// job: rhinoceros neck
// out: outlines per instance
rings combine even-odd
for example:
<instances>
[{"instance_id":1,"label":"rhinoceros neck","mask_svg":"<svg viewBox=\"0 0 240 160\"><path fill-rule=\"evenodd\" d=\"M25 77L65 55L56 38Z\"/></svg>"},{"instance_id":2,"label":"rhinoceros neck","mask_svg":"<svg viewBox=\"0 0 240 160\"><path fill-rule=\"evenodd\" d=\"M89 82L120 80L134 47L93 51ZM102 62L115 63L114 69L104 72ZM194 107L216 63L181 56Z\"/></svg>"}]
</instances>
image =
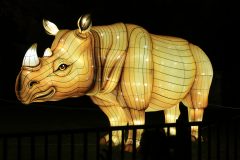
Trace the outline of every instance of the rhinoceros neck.
<instances>
[{"instance_id":1,"label":"rhinoceros neck","mask_svg":"<svg viewBox=\"0 0 240 160\"><path fill-rule=\"evenodd\" d=\"M100 89L98 93L109 93L113 91L119 83L116 83L120 78L126 54L128 43L126 26L122 23L118 23L113 25L105 26L101 26L93 27L91 32L93 33L94 38L95 58L95 62L98 67L97 68L98 72L96 77L95 88L99 80Z\"/></svg>"},{"instance_id":2,"label":"rhinoceros neck","mask_svg":"<svg viewBox=\"0 0 240 160\"><path fill-rule=\"evenodd\" d=\"M96 32L97 32L100 42L100 46L96 46L94 47L99 47L101 51L101 62L104 64L110 53L113 51L117 53L117 51L119 51L126 50L127 46L127 31L126 26L122 23L116 23L116 24L105 26L96 26L91 29Z\"/></svg>"}]
</instances>

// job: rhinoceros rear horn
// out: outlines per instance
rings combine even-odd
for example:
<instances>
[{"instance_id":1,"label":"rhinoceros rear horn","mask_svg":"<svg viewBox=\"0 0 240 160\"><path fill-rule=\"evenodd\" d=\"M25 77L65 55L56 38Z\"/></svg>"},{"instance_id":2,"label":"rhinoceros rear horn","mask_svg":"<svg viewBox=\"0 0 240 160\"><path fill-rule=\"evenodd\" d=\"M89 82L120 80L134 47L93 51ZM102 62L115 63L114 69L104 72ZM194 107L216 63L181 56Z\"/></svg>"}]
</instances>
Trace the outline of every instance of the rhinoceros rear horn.
<instances>
[{"instance_id":1,"label":"rhinoceros rear horn","mask_svg":"<svg viewBox=\"0 0 240 160\"><path fill-rule=\"evenodd\" d=\"M55 35L54 36L58 33L59 30L57 26L53 23L45 19L43 19L43 26L47 34L51 35Z\"/></svg>"},{"instance_id":2,"label":"rhinoceros rear horn","mask_svg":"<svg viewBox=\"0 0 240 160\"><path fill-rule=\"evenodd\" d=\"M45 49L43 57L48 57L52 56L52 52L50 48L46 48L48 49Z\"/></svg>"},{"instance_id":3,"label":"rhinoceros rear horn","mask_svg":"<svg viewBox=\"0 0 240 160\"><path fill-rule=\"evenodd\" d=\"M39 59L37 55L37 45L35 42L27 51L25 54L22 64L22 66L29 67L34 67L38 66L39 62Z\"/></svg>"},{"instance_id":4,"label":"rhinoceros rear horn","mask_svg":"<svg viewBox=\"0 0 240 160\"><path fill-rule=\"evenodd\" d=\"M91 17L90 14L85 14L87 15L84 15L79 18L77 23L80 33L84 33L90 30L90 29L92 25Z\"/></svg>"}]
</instances>

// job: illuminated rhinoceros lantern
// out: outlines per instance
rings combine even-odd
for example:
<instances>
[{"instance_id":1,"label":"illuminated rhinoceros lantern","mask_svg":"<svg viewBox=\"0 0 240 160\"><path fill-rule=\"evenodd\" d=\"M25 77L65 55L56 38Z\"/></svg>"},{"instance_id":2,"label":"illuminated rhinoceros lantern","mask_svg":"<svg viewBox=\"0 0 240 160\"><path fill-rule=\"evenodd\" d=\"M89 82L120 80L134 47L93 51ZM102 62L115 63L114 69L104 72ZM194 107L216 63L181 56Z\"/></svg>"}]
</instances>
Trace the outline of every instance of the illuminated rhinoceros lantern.
<instances>
[{"instance_id":1,"label":"illuminated rhinoceros lantern","mask_svg":"<svg viewBox=\"0 0 240 160\"><path fill-rule=\"evenodd\" d=\"M23 60L22 67L16 81L16 94L18 98L22 103L27 104L34 102L55 101L71 97L77 97L85 95L90 96L93 102L98 105L108 118L111 126L136 125L141 125L145 123L145 112L164 110L166 123L175 122L179 114L178 104L182 102L188 107L189 115L189 121L202 121L204 109L208 103L208 96L213 74L212 66L207 56L198 46L194 45L183 39L174 37L150 34L143 28L138 25L118 23L112 25L102 26L92 26L91 20L89 15L84 15L78 19L78 29L74 30L59 30L56 25L49 21L43 19L43 25L47 33L55 36L52 46L46 49L42 58L38 57L36 51L37 44L33 44L27 51ZM114 131L112 139L113 143L117 145L121 143L121 132ZM132 132L129 132L128 137L125 143L125 149L129 152L132 148ZM139 146L142 130L137 130L137 146ZM198 128L192 128L192 135L197 136ZM109 136L107 135L100 140L103 142L109 142Z\"/></svg>"}]
</instances>

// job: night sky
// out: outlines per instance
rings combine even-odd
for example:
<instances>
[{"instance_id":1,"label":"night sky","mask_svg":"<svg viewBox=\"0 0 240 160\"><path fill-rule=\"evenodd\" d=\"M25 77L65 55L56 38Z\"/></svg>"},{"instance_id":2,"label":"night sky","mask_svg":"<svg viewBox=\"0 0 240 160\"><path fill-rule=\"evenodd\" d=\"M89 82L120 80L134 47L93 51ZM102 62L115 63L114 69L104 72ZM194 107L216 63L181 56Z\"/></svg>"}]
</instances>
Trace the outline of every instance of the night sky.
<instances>
[{"instance_id":1,"label":"night sky","mask_svg":"<svg viewBox=\"0 0 240 160\"><path fill-rule=\"evenodd\" d=\"M38 129L55 128L65 126L69 128L87 124L79 120L79 116L84 116L88 122L88 126L95 125L101 125L101 121L106 122L106 118L96 106L85 96L80 98L63 100L58 102L50 102L34 104L26 106L19 103L15 95L15 80L17 75L20 70L23 58L27 49L34 43L38 42L38 55L41 57L45 48L50 47L54 37L47 35L42 26L42 19L45 18L55 23L59 29L77 29L76 23L79 17L84 14L90 13L92 17L93 25L105 25L120 22L137 24L147 29L150 33L175 36L186 39L199 46L206 52L212 63L214 71L214 77L209 99L210 104L228 107L240 108L239 101L239 62L238 58L239 50L239 36L237 36L239 19L237 5L229 1L222 2L218 0L185 0L181 1L177 0L149 0L142 2L138 0L114 0L110 1L96 0L70 0L66 1L60 0L0 0L1 38L0 65L1 70L0 87L0 131L18 130L29 127ZM92 122L90 119L96 115L101 120ZM83 113L89 112L94 113L87 116Z\"/></svg>"}]
</instances>

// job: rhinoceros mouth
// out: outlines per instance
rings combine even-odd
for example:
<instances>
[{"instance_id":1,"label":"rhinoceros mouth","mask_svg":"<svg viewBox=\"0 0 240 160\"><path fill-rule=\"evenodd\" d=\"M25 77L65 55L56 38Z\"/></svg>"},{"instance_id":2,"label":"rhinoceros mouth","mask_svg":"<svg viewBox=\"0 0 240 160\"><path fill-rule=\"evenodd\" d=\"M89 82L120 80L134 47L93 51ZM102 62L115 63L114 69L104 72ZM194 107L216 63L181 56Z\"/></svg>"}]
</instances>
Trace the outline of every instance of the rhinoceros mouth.
<instances>
[{"instance_id":1,"label":"rhinoceros mouth","mask_svg":"<svg viewBox=\"0 0 240 160\"><path fill-rule=\"evenodd\" d=\"M34 95L31 101L34 102L40 102L49 100L55 93L56 91L54 87L51 87L45 91L37 93Z\"/></svg>"}]
</instances>

